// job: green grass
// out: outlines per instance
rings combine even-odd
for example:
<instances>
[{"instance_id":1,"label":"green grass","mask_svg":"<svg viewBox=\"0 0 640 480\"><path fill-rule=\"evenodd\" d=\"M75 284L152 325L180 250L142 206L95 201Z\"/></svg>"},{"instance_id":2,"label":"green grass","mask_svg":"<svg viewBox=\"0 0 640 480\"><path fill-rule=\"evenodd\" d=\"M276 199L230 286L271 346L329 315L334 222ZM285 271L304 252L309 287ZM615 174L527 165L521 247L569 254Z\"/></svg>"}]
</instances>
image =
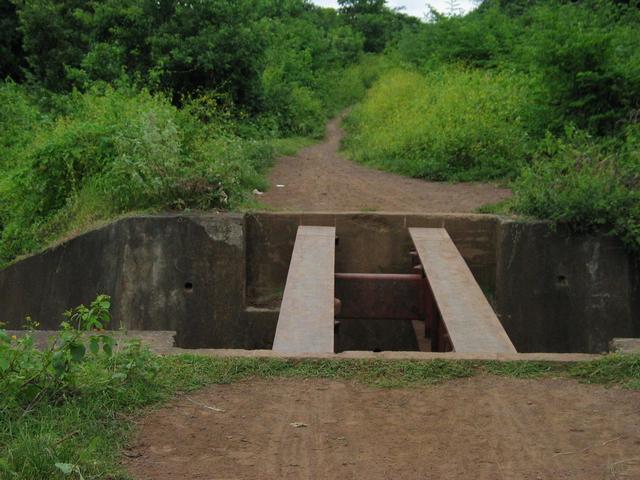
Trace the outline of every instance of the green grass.
<instances>
[{"instance_id":1,"label":"green grass","mask_svg":"<svg viewBox=\"0 0 640 480\"><path fill-rule=\"evenodd\" d=\"M517 378L539 378L555 374L561 374L566 371L566 367L562 364L548 362L520 361L510 361L506 362L494 361L488 361L481 364L479 368L483 371L492 375Z\"/></svg>"},{"instance_id":2,"label":"green grass","mask_svg":"<svg viewBox=\"0 0 640 480\"><path fill-rule=\"evenodd\" d=\"M310 137L291 137L289 138L279 138L269 141L269 143L272 147L276 155L281 156L292 156L297 154L302 149L318 143L318 140Z\"/></svg>"},{"instance_id":3,"label":"green grass","mask_svg":"<svg viewBox=\"0 0 640 480\"><path fill-rule=\"evenodd\" d=\"M640 390L640 355L611 354L588 362L579 362L571 364L560 364L551 362L515 361L504 362L494 361L482 362L476 365L481 371L492 375L519 378L527 378L531 379L556 376L578 380L582 383L595 384L610 386L615 385L629 389Z\"/></svg>"},{"instance_id":4,"label":"green grass","mask_svg":"<svg viewBox=\"0 0 640 480\"><path fill-rule=\"evenodd\" d=\"M497 214L497 215L510 213L511 203L512 203L510 199L505 199L500 201L493 203L486 204L479 207L475 210L476 213L487 214Z\"/></svg>"},{"instance_id":5,"label":"green grass","mask_svg":"<svg viewBox=\"0 0 640 480\"><path fill-rule=\"evenodd\" d=\"M613 354L591 362L579 363L570 367L568 372L569 376L585 383L608 385L616 384L628 389L640 390L640 354L631 355Z\"/></svg>"},{"instance_id":6,"label":"green grass","mask_svg":"<svg viewBox=\"0 0 640 480\"><path fill-rule=\"evenodd\" d=\"M264 378L321 378L348 381L354 381L378 387L403 387L432 384L451 379L471 376L475 373L471 362L453 362L445 360L436 360L428 362L353 360L308 360L294 361L279 359L236 358L228 359L213 358L185 355L184 356L164 357L162 361L163 369L167 376L162 383L165 388L177 387L177 391L194 389L207 384L228 383L253 377Z\"/></svg>"},{"instance_id":7,"label":"green grass","mask_svg":"<svg viewBox=\"0 0 640 480\"><path fill-rule=\"evenodd\" d=\"M125 446L134 426L134 420L151 406L168 401L172 396L214 384L226 384L254 378L318 378L361 383L381 388L403 388L430 385L480 374L534 379L552 376L578 380L582 382L640 389L640 355L611 355L594 361L571 364L557 364L545 362L479 362L438 360L422 362L413 361L341 360L316 361L312 360L292 361L277 359L233 358L213 358L185 355L157 358L158 372L152 381L140 379L127 385L125 389L88 390L81 395L68 398L62 405L43 405L27 415L10 417L4 416L0 422L0 477L10 479L61 478L81 478L77 473L65 476L55 463L72 465L85 479L96 478L122 479L127 478L118 466L119 453Z\"/></svg>"}]
</instances>

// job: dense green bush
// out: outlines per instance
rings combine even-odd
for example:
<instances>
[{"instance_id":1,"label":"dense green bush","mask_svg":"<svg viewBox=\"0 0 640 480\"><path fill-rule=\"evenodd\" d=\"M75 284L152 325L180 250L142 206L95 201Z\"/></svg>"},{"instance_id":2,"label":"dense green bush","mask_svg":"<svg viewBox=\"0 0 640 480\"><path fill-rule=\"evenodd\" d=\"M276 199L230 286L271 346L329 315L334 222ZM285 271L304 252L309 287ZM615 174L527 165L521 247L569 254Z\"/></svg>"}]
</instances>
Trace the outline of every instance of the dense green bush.
<instances>
[{"instance_id":1,"label":"dense green bush","mask_svg":"<svg viewBox=\"0 0 640 480\"><path fill-rule=\"evenodd\" d=\"M176 0L158 2L150 0L109 0L102 2L88 2L73 0L32 0L17 3L19 18L29 77L50 89L63 92L73 86L82 87L88 82L99 80L111 80L122 72L139 76L148 86L156 86L172 93L184 93L195 88L223 89L232 94L236 101L249 101L256 98L258 74L268 37L266 17L277 15L274 2L244 0L184 3Z\"/></svg>"},{"instance_id":2,"label":"dense green bush","mask_svg":"<svg viewBox=\"0 0 640 480\"><path fill-rule=\"evenodd\" d=\"M18 19L15 4L10 0L0 0L0 80L4 80L8 77L12 78L16 81L22 79L23 75L22 68L25 62L22 47L22 36L18 28Z\"/></svg>"},{"instance_id":3,"label":"dense green bush","mask_svg":"<svg viewBox=\"0 0 640 480\"><path fill-rule=\"evenodd\" d=\"M529 140L524 123L523 113L529 100L526 80L511 72L487 72L457 68L446 68L426 75L406 70L396 70L383 75L370 91L362 104L355 108L348 121L349 136L345 143L347 150L354 159L382 168L407 175L438 180L470 180L508 177L517 174L525 159L529 148Z\"/></svg>"},{"instance_id":4,"label":"dense green bush","mask_svg":"<svg viewBox=\"0 0 640 480\"><path fill-rule=\"evenodd\" d=\"M186 98L210 91L225 97L240 110L251 114L268 116L282 134L318 134L327 115L326 107L316 93L325 79L358 61L363 52L365 39L356 26L358 16L339 16L335 10L319 8L303 0L280 1L276 0L226 0L188 4L175 0L159 2L148 0L108 0L101 2L85 2L74 0L32 0L7 7L14 33L22 39L25 71L30 81L55 92L68 92L75 88L86 91L103 82L136 84L153 92L162 91L177 106ZM408 22L407 17L384 7L379 13L385 20L380 26L385 39L397 29L397 22ZM0 48L12 49L11 38L0 38Z\"/></svg>"},{"instance_id":5,"label":"dense green bush","mask_svg":"<svg viewBox=\"0 0 640 480\"><path fill-rule=\"evenodd\" d=\"M113 388L137 375L145 376L154 373L149 365L144 365L145 357L139 343L133 342L118 346L114 337L103 330L110 323L110 297L101 294L88 307L81 305L66 313L59 332L49 340L49 344L43 348L37 348L31 330L19 338L9 336L4 330L0 330L0 391L4 392L0 400L0 413L4 416L12 416L18 413L25 415L42 404L58 404L88 388Z\"/></svg>"},{"instance_id":6,"label":"dense green bush","mask_svg":"<svg viewBox=\"0 0 640 480\"><path fill-rule=\"evenodd\" d=\"M420 28L407 28L401 34L392 51L402 59L420 68L429 68L445 63L463 63L468 66L483 67L494 67L511 51L516 32L514 23L501 8L487 2L481 12L474 12L466 16L447 16L436 14L431 23L424 25Z\"/></svg>"},{"instance_id":7,"label":"dense green bush","mask_svg":"<svg viewBox=\"0 0 640 480\"><path fill-rule=\"evenodd\" d=\"M24 89L15 83L9 81L0 83L0 183L3 172L14 167L19 160L14 155L29 142L38 126L44 121L40 112Z\"/></svg>"},{"instance_id":8,"label":"dense green bush","mask_svg":"<svg viewBox=\"0 0 640 480\"><path fill-rule=\"evenodd\" d=\"M544 142L531 165L525 169L514 185L515 195L510 207L517 212L570 225L582 230L608 230L622 238L631 248L640 251L640 129L633 127L628 130L625 143L622 147L607 148L594 142L587 134L569 129L566 139L557 139L550 137Z\"/></svg>"},{"instance_id":9,"label":"dense green bush","mask_svg":"<svg viewBox=\"0 0 640 480\"><path fill-rule=\"evenodd\" d=\"M321 57L325 56L323 63L330 64L338 59L328 58L331 54L331 39L327 35L325 30L311 23L296 18L285 22L280 22L273 27L274 41L266 53L265 67L261 78L266 114L284 131L299 135L319 135L322 131L322 124L325 117L324 107L314 88L318 82L315 62ZM361 45L361 40L356 38L355 41Z\"/></svg>"},{"instance_id":10,"label":"dense green bush","mask_svg":"<svg viewBox=\"0 0 640 480\"><path fill-rule=\"evenodd\" d=\"M449 17L438 15L430 22L420 28L406 29L393 49L393 54L419 68L429 70L444 63L462 63L469 66L484 68L513 68L535 78L536 110L530 129L536 134L543 136L547 128L560 134L568 122L597 134L614 134L620 131L620 127L638 107L637 99L640 95L640 9L637 2L616 2L609 0L590 0L582 2L566 2L555 0L508 2L497 0L486 0L477 10L463 17Z\"/></svg>"},{"instance_id":11,"label":"dense green bush","mask_svg":"<svg viewBox=\"0 0 640 480\"><path fill-rule=\"evenodd\" d=\"M17 144L9 157L20 159L0 183L0 263L6 263L17 255L31 251L72 228L78 228L91 222L135 209L160 208L228 208L238 204L254 188L261 188L265 185L260 174L271 160L272 150L266 143L239 137L226 126L202 123L187 109L180 111L162 97L143 92L138 93L109 89L73 95L70 99L67 113L33 134L29 142ZM32 112L25 107L21 111Z\"/></svg>"},{"instance_id":12,"label":"dense green bush","mask_svg":"<svg viewBox=\"0 0 640 480\"><path fill-rule=\"evenodd\" d=\"M342 69L334 70L326 73L316 90L330 116L335 115L347 107L353 106L364 98L368 90L382 74L393 67L393 63L386 56L372 55L364 55L359 62Z\"/></svg>"},{"instance_id":13,"label":"dense green bush","mask_svg":"<svg viewBox=\"0 0 640 480\"><path fill-rule=\"evenodd\" d=\"M546 124L541 126L561 133L566 123L572 123L597 135L607 135L620 133L637 107L640 94L640 9L631 5L627 6L608 1L590 1L576 3L546 2L530 10L522 20L530 24L514 47L514 62L524 71L540 72L539 101L547 107L546 115L542 118Z\"/></svg>"},{"instance_id":14,"label":"dense green bush","mask_svg":"<svg viewBox=\"0 0 640 480\"><path fill-rule=\"evenodd\" d=\"M416 26L419 22L417 18L393 10L388 7L385 0L338 0L341 15L353 29L363 35L365 51L371 53L379 53L385 50L388 44L395 41L398 34L405 27Z\"/></svg>"}]
</instances>

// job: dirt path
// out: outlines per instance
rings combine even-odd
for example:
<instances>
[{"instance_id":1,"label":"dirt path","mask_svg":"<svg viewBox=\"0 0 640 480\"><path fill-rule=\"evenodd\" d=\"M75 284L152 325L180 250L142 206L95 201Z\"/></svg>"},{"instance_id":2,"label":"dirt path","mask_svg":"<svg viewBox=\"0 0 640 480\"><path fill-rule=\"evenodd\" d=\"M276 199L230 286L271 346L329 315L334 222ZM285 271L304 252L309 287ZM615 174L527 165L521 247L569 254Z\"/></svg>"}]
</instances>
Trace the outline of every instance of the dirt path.
<instances>
[{"instance_id":1,"label":"dirt path","mask_svg":"<svg viewBox=\"0 0 640 480\"><path fill-rule=\"evenodd\" d=\"M228 479L339 479L526 480L596 480L640 478L640 393L582 385L569 380L549 379L532 381L479 376L425 388L384 390L351 383L322 380L263 380L216 386L182 398L141 421L138 440L128 452L127 467L137 480ZM293 422L303 422L307 427L293 428Z\"/></svg>"},{"instance_id":2,"label":"dirt path","mask_svg":"<svg viewBox=\"0 0 640 480\"><path fill-rule=\"evenodd\" d=\"M420 213L471 212L483 205L496 202L511 195L511 190L484 183L465 183L455 184L422 181L372 169L344 159L338 152L343 132L340 126L342 118L338 117L328 124L325 140L321 143L302 150L297 156L281 158L269 175L271 189L256 199L273 210L350 212L367 211Z\"/></svg>"}]
</instances>

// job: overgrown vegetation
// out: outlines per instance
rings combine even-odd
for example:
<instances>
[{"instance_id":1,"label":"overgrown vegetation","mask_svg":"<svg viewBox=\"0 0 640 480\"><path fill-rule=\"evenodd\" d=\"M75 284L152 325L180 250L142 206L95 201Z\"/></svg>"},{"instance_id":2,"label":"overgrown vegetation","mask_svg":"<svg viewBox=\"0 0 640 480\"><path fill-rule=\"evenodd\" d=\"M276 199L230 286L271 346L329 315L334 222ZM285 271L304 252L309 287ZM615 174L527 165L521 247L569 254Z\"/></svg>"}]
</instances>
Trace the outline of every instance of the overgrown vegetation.
<instances>
[{"instance_id":1,"label":"overgrown vegetation","mask_svg":"<svg viewBox=\"0 0 640 480\"><path fill-rule=\"evenodd\" d=\"M423 22L388 8L384 0L341 0L339 11L317 7L305 0L216 1L187 4L178 1L116 0L97 2L70 0L0 0L3 27L0 37L0 147L0 267L70 232L136 209L237 208L247 203L248 192L265 187L263 173L285 138L318 138L328 117L358 102L348 120L347 152L356 160L411 176L448 181L511 180L515 199L495 207L493 211L514 212L570 224L582 230L602 229L619 236L633 249L640 249L638 198L640 63L640 8L637 1L487 0L467 16L433 13Z\"/></svg>"},{"instance_id":2,"label":"overgrown vegetation","mask_svg":"<svg viewBox=\"0 0 640 480\"><path fill-rule=\"evenodd\" d=\"M43 350L36 348L32 334L28 333L19 339L0 329L0 415L2 419L0 423L0 477L5 478L34 479L41 478L83 478L83 474L98 474L104 467L110 442L117 441L119 412L144 405L160 397L153 387L159 366L157 358L137 341L130 341L119 346L112 335L103 332L110 320L110 299L102 294L89 307L81 306L66 313L66 320L62 322L60 331Z\"/></svg>"},{"instance_id":3,"label":"overgrown vegetation","mask_svg":"<svg viewBox=\"0 0 640 480\"><path fill-rule=\"evenodd\" d=\"M196 115L199 104L187 104L180 110L161 97L142 91L135 93L107 88L99 92L74 93L65 99L67 111L43 126L32 127L27 143L18 137L9 137L5 143L14 142L17 148L10 149L12 160L6 168L4 181L0 185L0 219L3 226L0 247L0 262L6 262L25 251L29 251L69 230L131 210L153 208L182 209L189 207L205 209L235 207L252 188L263 188L264 181L260 175L271 159L272 149L264 140L242 138L236 133L234 124L202 123ZM39 115L26 108L24 115ZM4 87L9 90L17 88L12 85Z\"/></svg>"},{"instance_id":4,"label":"overgrown vegetation","mask_svg":"<svg viewBox=\"0 0 640 480\"><path fill-rule=\"evenodd\" d=\"M514 73L485 71L456 67L448 67L426 74L403 70L386 72L369 92L366 100L351 115L346 126L353 126L352 133L345 144L357 160L408 175L436 180L470 180L504 178L518 174L529 146L529 138L520 109L528 95L526 79Z\"/></svg>"},{"instance_id":5,"label":"overgrown vegetation","mask_svg":"<svg viewBox=\"0 0 640 480\"><path fill-rule=\"evenodd\" d=\"M19 256L39 249L66 233L132 210L236 208L245 203L250 191L264 188L264 171L281 145L294 145L280 139L322 136L326 119L360 99L386 62L370 54L382 48L370 44L381 30L389 40L406 24L415 24L417 20L391 10L378 1L374 9L362 9L361 2L344 2L344 14L315 6L304 0L217 1L188 4L179 1L111 0L100 2L68 0L0 0L3 30L0 36L0 149L0 267Z\"/></svg>"},{"instance_id":6,"label":"overgrown vegetation","mask_svg":"<svg viewBox=\"0 0 640 480\"><path fill-rule=\"evenodd\" d=\"M531 162L514 183L514 197L508 206L515 211L529 215L571 225L581 230L605 230L620 237L630 248L640 251L640 128L634 126L627 129L623 138L603 144L582 131L568 130L564 139L549 137L540 144Z\"/></svg>"},{"instance_id":7,"label":"overgrown vegetation","mask_svg":"<svg viewBox=\"0 0 640 480\"><path fill-rule=\"evenodd\" d=\"M515 212L569 224L581 230L603 229L622 238L631 249L640 250L639 170L640 53L640 5L637 1L589 0L581 3L558 0L514 1L486 0L473 12L465 16L447 16L434 12L427 23L407 26L396 42L389 44L386 55L401 67L382 76L349 118L346 148L353 158L393 171L418 177L452 181L512 178L515 199L500 206L500 211Z\"/></svg>"},{"instance_id":8,"label":"overgrown vegetation","mask_svg":"<svg viewBox=\"0 0 640 480\"><path fill-rule=\"evenodd\" d=\"M163 357L155 355L137 341L127 340L101 330L109 324L109 297L100 296L88 307L80 306L67 313L60 332L42 349L37 349L32 334L12 338L0 329L0 433L0 477L9 479L127 478L118 465L120 453L125 446L136 416L149 406L168 399L177 393L190 391L211 384L229 383L250 378L320 378L359 382L381 388L403 388L429 385L453 379L469 377L480 373L521 378L538 378L546 376L573 378L586 382L640 389L640 358L636 355L611 355L594 361L571 364L557 364L545 362L481 362L438 360L424 362L353 360L301 361L249 358L211 358L186 355Z\"/></svg>"}]
</instances>

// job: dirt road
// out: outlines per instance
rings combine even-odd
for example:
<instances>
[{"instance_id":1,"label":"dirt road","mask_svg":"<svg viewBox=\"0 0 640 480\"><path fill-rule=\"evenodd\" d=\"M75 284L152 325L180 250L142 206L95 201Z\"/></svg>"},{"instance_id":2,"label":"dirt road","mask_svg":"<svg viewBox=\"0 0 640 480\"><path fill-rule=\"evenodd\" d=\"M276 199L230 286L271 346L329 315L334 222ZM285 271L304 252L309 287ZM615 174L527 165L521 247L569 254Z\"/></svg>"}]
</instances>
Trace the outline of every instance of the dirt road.
<instances>
[{"instance_id":1,"label":"dirt road","mask_svg":"<svg viewBox=\"0 0 640 480\"><path fill-rule=\"evenodd\" d=\"M639 479L640 471L640 393L582 385L565 379L523 380L485 376L478 376L430 387L410 389L379 389L352 383L323 380L259 380L216 386L179 399L142 420L137 441L128 452L127 468L137 480L228 479L300 479L571 480ZM296 421L306 426L293 427Z\"/></svg>"},{"instance_id":2,"label":"dirt road","mask_svg":"<svg viewBox=\"0 0 640 480\"><path fill-rule=\"evenodd\" d=\"M511 195L510 190L486 183L467 183L453 184L418 180L380 171L346 160L338 152L343 133L340 116L328 123L325 140L321 143L302 150L297 156L281 158L269 175L271 189L255 199L272 209L279 211L311 211L352 212L367 211L421 213L472 212L479 207L488 203L494 203Z\"/></svg>"}]
</instances>

